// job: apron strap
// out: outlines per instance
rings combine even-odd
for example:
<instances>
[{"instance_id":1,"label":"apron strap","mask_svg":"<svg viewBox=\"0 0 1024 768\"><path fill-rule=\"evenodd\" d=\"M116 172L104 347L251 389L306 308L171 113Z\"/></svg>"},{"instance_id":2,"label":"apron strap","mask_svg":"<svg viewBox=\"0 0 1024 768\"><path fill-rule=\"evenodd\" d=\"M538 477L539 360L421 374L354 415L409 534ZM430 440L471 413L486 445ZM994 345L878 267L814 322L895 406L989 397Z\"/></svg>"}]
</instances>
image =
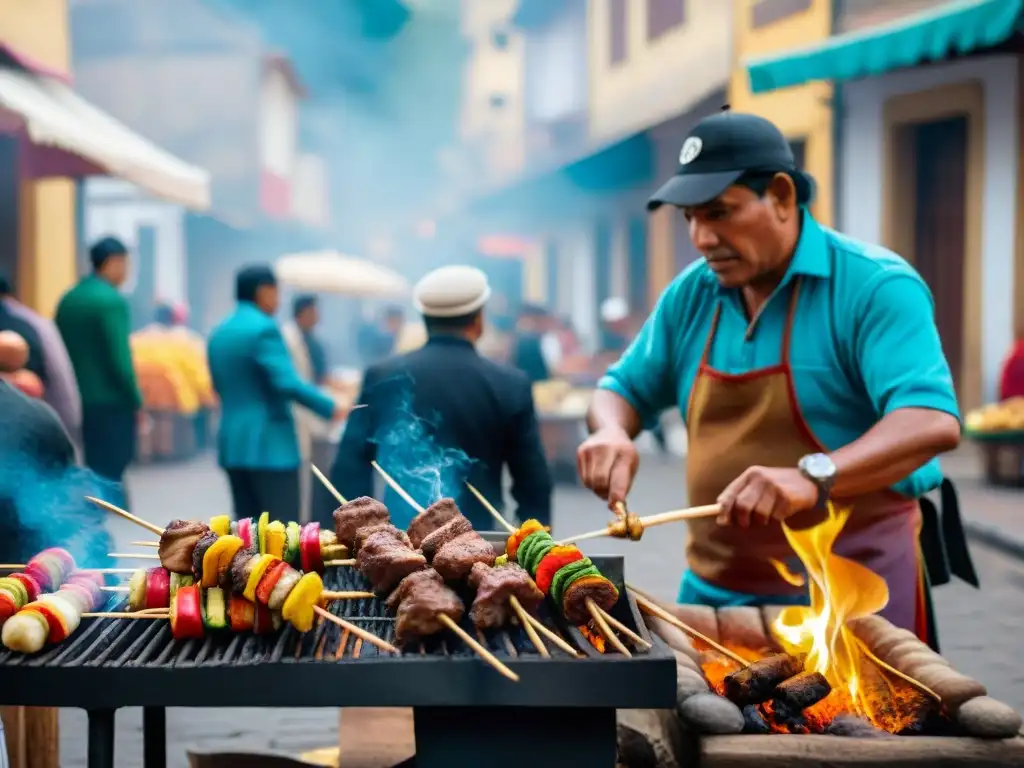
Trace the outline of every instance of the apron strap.
<instances>
[{"instance_id":1,"label":"apron strap","mask_svg":"<svg viewBox=\"0 0 1024 768\"><path fill-rule=\"evenodd\" d=\"M716 304L709 332L706 339L700 362L700 367L705 367L708 363L710 356L711 347L716 333L721 311L721 301L719 300Z\"/></svg>"},{"instance_id":2,"label":"apron strap","mask_svg":"<svg viewBox=\"0 0 1024 768\"><path fill-rule=\"evenodd\" d=\"M795 320L798 297L802 283L802 278L797 277L794 281L788 306L786 324L783 333L781 357L780 362L785 365L789 365L792 330Z\"/></svg>"}]
</instances>

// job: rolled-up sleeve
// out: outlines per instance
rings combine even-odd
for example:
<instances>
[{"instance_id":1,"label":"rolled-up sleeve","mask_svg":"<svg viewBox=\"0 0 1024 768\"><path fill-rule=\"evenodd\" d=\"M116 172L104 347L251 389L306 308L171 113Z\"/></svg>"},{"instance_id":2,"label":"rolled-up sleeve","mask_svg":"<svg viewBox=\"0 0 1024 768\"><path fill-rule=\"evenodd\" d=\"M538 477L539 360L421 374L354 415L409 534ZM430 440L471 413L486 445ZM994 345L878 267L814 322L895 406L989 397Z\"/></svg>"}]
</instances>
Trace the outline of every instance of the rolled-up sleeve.
<instances>
[{"instance_id":1,"label":"rolled-up sleeve","mask_svg":"<svg viewBox=\"0 0 1024 768\"><path fill-rule=\"evenodd\" d=\"M673 343L674 330L679 326L674 314L677 307L677 284L673 284L663 294L639 333L617 362L612 365L597 386L613 392L624 398L637 412L645 428L653 427L661 412L677 404L677 395Z\"/></svg>"},{"instance_id":2,"label":"rolled-up sleeve","mask_svg":"<svg viewBox=\"0 0 1024 768\"><path fill-rule=\"evenodd\" d=\"M854 350L856 359L865 388L880 417L902 408L924 408L946 412L960 419L960 414L950 368L945 356L935 320L932 297L926 285L917 275L900 272L882 274L865 287L858 303Z\"/></svg>"}]
</instances>

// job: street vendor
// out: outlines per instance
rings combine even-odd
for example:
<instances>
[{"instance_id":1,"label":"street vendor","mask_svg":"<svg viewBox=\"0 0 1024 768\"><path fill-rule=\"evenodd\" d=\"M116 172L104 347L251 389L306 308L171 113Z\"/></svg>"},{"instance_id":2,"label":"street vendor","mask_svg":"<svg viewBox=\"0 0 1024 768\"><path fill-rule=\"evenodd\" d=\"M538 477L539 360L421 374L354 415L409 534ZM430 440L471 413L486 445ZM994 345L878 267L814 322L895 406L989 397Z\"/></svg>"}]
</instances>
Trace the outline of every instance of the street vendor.
<instances>
[{"instance_id":1,"label":"street vendor","mask_svg":"<svg viewBox=\"0 0 1024 768\"><path fill-rule=\"evenodd\" d=\"M578 467L583 483L614 507L628 495L640 462L632 439L665 409L679 406L688 428L687 485L691 505L720 504L719 516L690 521L687 564L677 600L714 606L802 603L806 590L793 585L771 560L798 571L800 567L779 523L800 527L820 519L827 498L853 511L833 551L866 566L886 579L891 595L883 616L925 638L925 580L917 541L922 518L918 498L941 485L942 475L936 456L957 446L961 431L957 399L934 319L934 307L928 287L915 270L896 253L842 235L819 224L807 209L814 192L814 179L796 168L789 144L775 125L757 116L724 111L699 122L683 142L677 174L652 197L647 207L675 206L687 222L692 243L704 255L668 285L636 339L601 380L587 417L591 435L578 450Z\"/></svg>"}]
</instances>

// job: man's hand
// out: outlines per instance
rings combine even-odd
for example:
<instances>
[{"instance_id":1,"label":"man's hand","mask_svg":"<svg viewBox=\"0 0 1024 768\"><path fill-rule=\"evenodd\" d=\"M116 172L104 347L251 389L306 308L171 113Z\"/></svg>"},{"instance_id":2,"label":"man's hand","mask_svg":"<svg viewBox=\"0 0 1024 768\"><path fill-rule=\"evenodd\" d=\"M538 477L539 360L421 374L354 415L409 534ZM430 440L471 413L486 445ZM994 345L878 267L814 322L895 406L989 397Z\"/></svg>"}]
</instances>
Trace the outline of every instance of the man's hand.
<instances>
[{"instance_id":1,"label":"man's hand","mask_svg":"<svg viewBox=\"0 0 1024 768\"><path fill-rule=\"evenodd\" d=\"M639 456L633 441L625 431L619 428L609 427L596 431L579 446L577 453L577 466L581 480L585 486L607 501L612 509L620 502L624 502L631 487L639 465Z\"/></svg>"},{"instance_id":2,"label":"man's hand","mask_svg":"<svg viewBox=\"0 0 1024 768\"><path fill-rule=\"evenodd\" d=\"M748 469L729 485L718 497L717 502L722 508L717 520L719 525L745 528L768 524L771 520L784 521L793 515L813 508L818 502L819 488L796 468L775 468L754 466Z\"/></svg>"}]
</instances>

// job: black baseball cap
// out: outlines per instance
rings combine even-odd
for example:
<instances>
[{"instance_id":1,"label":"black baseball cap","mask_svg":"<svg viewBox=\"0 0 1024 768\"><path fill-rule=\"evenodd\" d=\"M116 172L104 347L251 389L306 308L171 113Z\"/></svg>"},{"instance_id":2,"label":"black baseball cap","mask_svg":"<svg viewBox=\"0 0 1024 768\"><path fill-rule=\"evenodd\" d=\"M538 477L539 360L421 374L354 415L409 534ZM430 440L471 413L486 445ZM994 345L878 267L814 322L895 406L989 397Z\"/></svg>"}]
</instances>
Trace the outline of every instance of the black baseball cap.
<instances>
[{"instance_id":1,"label":"black baseball cap","mask_svg":"<svg viewBox=\"0 0 1024 768\"><path fill-rule=\"evenodd\" d=\"M683 207L702 205L711 201L746 174L755 173L785 173L793 178L800 202L810 202L814 193L814 179L796 168L793 152L787 139L773 123L756 115L731 112L726 108L721 112L703 119L689 132L681 147L678 172L649 199L647 207L650 212L665 204Z\"/></svg>"}]
</instances>

